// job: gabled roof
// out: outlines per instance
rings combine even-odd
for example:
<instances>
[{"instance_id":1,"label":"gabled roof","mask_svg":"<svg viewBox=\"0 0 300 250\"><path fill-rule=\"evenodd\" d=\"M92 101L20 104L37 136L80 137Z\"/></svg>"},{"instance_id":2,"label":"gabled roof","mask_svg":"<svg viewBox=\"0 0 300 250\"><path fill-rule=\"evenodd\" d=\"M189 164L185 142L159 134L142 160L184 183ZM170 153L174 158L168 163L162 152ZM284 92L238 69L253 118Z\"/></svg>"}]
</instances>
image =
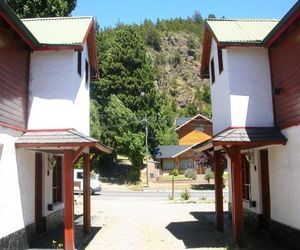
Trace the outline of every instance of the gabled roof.
<instances>
[{"instance_id":1,"label":"gabled roof","mask_svg":"<svg viewBox=\"0 0 300 250\"><path fill-rule=\"evenodd\" d=\"M184 124L192 119L192 117L184 117L180 118L176 118L175 120L175 124L176 128Z\"/></svg>"},{"instance_id":2,"label":"gabled roof","mask_svg":"<svg viewBox=\"0 0 300 250\"><path fill-rule=\"evenodd\" d=\"M239 43L246 44L260 44L269 32L275 27L279 20L271 19L210 19L206 21L207 28L208 27L215 38L217 43L223 46L228 45L241 44Z\"/></svg>"},{"instance_id":3,"label":"gabled roof","mask_svg":"<svg viewBox=\"0 0 300 250\"><path fill-rule=\"evenodd\" d=\"M212 121L208 118L200 114L197 114L196 116L189 118L185 117L187 118L177 118L175 121L176 127L175 131L178 131L179 130L190 123L196 120L197 119L201 118L206 121L212 123ZM176 125L179 124L178 126Z\"/></svg>"},{"instance_id":4,"label":"gabled roof","mask_svg":"<svg viewBox=\"0 0 300 250\"><path fill-rule=\"evenodd\" d=\"M155 159L172 158L184 152L193 146L191 145L160 145L155 149L154 156Z\"/></svg>"},{"instance_id":5,"label":"gabled roof","mask_svg":"<svg viewBox=\"0 0 300 250\"><path fill-rule=\"evenodd\" d=\"M40 18L20 19L24 24L38 40L40 44L51 45L57 45L55 46L64 45L82 45L90 28L93 23L93 17L55 17L53 18Z\"/></svg>"},{"instance_id":6,"label":"gabled roof","mask_svg":"<svg viewBox=\"0 0 300 250\"><path fill-rule=\"evenodd\" d=\"M89 58L91 69L91 79L99 79L99 72L97 58L95 39L94 21L92 17L69 17L47 18L22 19L22 22L4 0L0 0L0 15L12 28L16 32L17 32L20 36L32 50L63 50L67 49L74 50L82 50L86 41L88 45Z\"/></svg>"},{"instance_id":7,"label":"gabled roof","mask_svg":"<svg viewBox=\"0 0 300 250\"><path fill-rule=\"evenodd\" d=\"M112 149L102 144L97 140L91 137L79 132L74 129L59 129L57 130L53 129L48 130L27 130L16 142L16 146L20 148L38 149L61 148L87 147L96 148L101 151L107 153L111 153Z\"/></svg>"},{"instance_id":8,"label":"gabled roof","mask_svg":"<svg viewBox=\"0 0 300 250\"><path fill-rule=\"evenodd\" d=\"M296 3L289 11L273 29L265 38L263 41L263 43L266 47L270 47L286 30L290 28L292 24L299 20L300 16L300 1L297 1Z\"/></svg>"},{"instance_id":9,"label":"gabled roof","mask_svg":"<svg viewBox=\"0 0 300 250\"><path fill-rule=\"evenodd\" d=\"M218 47L239 46L262 46L262 41L268 34L277 24L280 21L273 19L210 19L205 21L205 29L203 47L201 66L200 73L202 78L209 78L209 64L212 38L214 38L218 45Z\"/></svg>"}]
</instances>

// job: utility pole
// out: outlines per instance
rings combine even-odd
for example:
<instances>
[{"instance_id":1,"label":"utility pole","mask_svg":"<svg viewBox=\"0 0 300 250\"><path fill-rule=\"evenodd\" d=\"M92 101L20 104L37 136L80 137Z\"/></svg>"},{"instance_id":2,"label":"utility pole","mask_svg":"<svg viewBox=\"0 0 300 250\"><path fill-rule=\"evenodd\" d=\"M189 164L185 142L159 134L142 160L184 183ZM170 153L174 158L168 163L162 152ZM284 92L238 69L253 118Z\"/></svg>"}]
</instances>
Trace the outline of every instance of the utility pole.
<instances>
[{"instance_id":1,"label":"utility pole","mask_svg":"<svg viewBox=\"0 0 300 250\"><path fill-rule=\"evenodd\" d=\"M146 153L146 180L147 184L146 182L147 187L149 187L149 177L148 162L148 121L147 116L146 114L145 120L146 124L145 133L145 137Z\"/></svg>"}]
</instances>

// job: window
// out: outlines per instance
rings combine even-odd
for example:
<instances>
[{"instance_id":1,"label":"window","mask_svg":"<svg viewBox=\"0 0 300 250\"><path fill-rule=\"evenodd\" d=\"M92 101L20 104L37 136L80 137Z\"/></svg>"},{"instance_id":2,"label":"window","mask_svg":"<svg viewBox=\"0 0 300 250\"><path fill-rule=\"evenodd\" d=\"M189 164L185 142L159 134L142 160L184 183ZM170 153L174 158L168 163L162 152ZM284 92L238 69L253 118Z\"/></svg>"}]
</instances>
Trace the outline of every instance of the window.
<instances>
[{"instance_id":1,"label":"window","mask_svg":"<svg viewBox=\"0 0 300 250\"><path fill-rule=\"evenodd\" d=\"M219 75L223 70L223 62L222 49L220 48L218 48L218 61L219 71Z\"/></svg>"},{"instance_id":2,"label":"window","mask_svg":"<svg viewBox=\"0 0 300 250\"><path fill-rule=\"evenodd\" d=\"M193 161L190 159L181 159L180 162L180 169L185 170L191 168L193 168Z\"/></svg>"},{"instance_id":3,"label":"window","mask_svg":"<svg viewBox=\"0 0 300 250\"><path fill-rule=\"evenodd\" d=\"M163 159L163 170L170 170L174 169L175 166L174 161L173 159Z\"/></svg>"},{"instance_id":4,"label":"window","mask_svg":"<svg viewBox=\"0 0 300 250\"><path fill-rule=\"evenodd\" d=\"M204 125L199 125L197 126L196 126L195 130L201 132L203 132L205 129Z\"/></svg>"},{"instance_id":5,"label":"window","mask_svg":"<svg viewBox=\"0 0 300 250\"><path fill-rule=\"evenodd\" d=\"M53 197L52 204L63 201L62 200L62 158L60 157L56 157L56 164L54 168L53 169L53 186L52 184L53 190Z\"/></svg>"},{"instance_id":6,"label":"window","mask_svg":"<svg viewBox=\"0 0 300 250\"><path fill-rule=\"evenodd\" d=\"M77 172L77 179L83 179L83 173L81 172Z\"/></svg>"},{"instance_id":7,"label":"window","mask_svg":"<svg viewBox=\"0 0 300 250\"><path fill-rule=\"evenodd\" d=\"M77 60L78 58L77 67L77 71L80 76L81 76L82 72L82 52L80 51L78 51L78 55L76 56L78 56Z\"/></svg>"},{"instance_id":8,"label":"window","mask_svg":"<svg viewBox=\"0 0 300 250\"><path fill-rule=\"evenodd\" d=\"M250 171L250 165L248 160L247 159L245 154L243 154L242 157L242 165L243 177L242 182L243 180L243 199L248 201L252 200L250 199L251 195L250 196L251 188Z\"/></svg>"},{"instance_id":9,"label":"window","mask_svg":"<svg viewBox=\"0 0 300 250\"><path fill-rule=\"evenodd\" d=\"M211 77L212 85L215 81L215 73L214 64L214 60L212 57L211 62Z\"/></svg>"},{"instance_id":10,"label":"window","mask_svg":"<svg viewBox=\"0 0 300 250\"><path fill-rule=\"evenodd\" d=\"M86 72L85 72L86 74L85 79L86 77L85 81L86 79L86 85L88 85L89 81L89 64L87 60L86 59L85 68Z\"/></svg>"}]
</instances>

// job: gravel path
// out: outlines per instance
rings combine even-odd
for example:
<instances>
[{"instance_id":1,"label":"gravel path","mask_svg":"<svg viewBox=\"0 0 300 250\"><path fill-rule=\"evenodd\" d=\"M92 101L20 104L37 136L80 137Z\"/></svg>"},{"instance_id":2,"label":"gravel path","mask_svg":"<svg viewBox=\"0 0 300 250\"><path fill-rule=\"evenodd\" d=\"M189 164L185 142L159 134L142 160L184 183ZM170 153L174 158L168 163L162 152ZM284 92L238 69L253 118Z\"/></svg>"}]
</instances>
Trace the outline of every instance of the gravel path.
<instances>
[{"instance_id":1,"label":"gravel path","mask_svg":"<svg viewBox=\"0 0 300 250\"><path fill-rule=\"evenodd\" d=\"M148 201L130 198L124 198L116 200L101 200L101 196L93 197L92 204L92 213L97 219L93 222L93 226L102 227L85 249L96 250L100 249L119 250L127 249L134 250L153 249L157 250L172 249L186 249L184 240L188 237L195 237L195 231L193 234L193 229L196 225L199 232L199 223L192 214L201 211L213 211L215 204L175 204L167 200L163 201ZM182 232L182 229L190 228L191 236L187 235L188 232ZM187 227L182 227L182 223L187 223ZM177 236L182 234L184 239L181 239ZM76 212L80 212L80 206Z\"/></svg>"}]
</instances>

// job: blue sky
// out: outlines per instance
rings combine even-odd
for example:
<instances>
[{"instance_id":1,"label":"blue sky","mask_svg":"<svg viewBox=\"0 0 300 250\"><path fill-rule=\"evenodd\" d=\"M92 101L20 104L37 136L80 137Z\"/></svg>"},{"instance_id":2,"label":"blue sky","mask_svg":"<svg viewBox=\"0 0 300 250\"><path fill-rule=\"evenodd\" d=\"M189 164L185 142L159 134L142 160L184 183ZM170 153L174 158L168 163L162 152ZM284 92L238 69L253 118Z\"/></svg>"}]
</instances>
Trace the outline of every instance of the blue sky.
<instances>
[{"instance_id":1,"label":"blue sky","mask_svg":"<svg viewBox=\"0 0 300 250\"><path fill-rule=\"evenodd\" d=\"M114 26L119 21L123 22L127 24L134 23L140 24L145 18L150 19L154 21L158 18L163 19L192 16L196 10L200 12L203 17L207 17L211 12L218 17L224 16L227 18L275 18L279 19L283 17L286 12L298 1L296 0L77 0L77 6L72 14L78 16L95 16L102 27Z\"/></svg>"}]
</instances>

